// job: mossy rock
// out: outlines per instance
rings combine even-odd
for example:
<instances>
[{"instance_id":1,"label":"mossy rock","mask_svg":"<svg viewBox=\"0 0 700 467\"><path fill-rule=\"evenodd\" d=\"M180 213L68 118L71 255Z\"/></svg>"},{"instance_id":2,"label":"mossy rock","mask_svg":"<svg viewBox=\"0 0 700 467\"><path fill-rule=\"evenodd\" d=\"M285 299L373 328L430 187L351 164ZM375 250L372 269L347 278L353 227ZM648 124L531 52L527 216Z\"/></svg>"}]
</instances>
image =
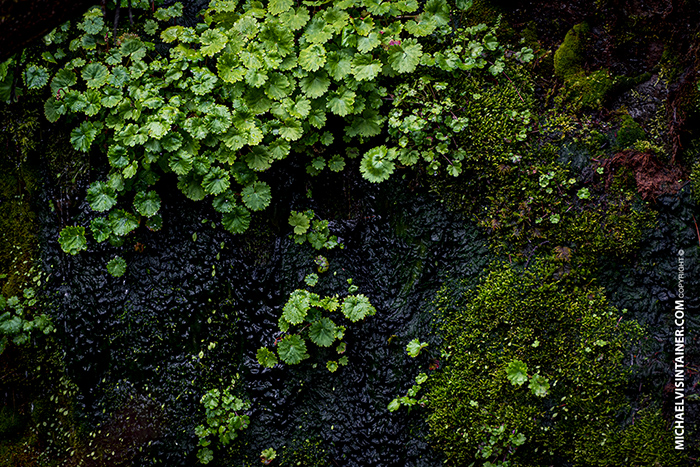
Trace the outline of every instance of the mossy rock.
<instances>
[{"instance_id":1,"label":"mossy rock","mask_svg":"<svg viewBox=\"0 0 700 467\"><path fill-rule=\"evenodd\" d=\"M655 450L626 451L627 463L617 463L617 454L608 452L601 440L626 439L625 430L617 421L618 415L630 409L625 393L630 369L624 366L623 359L628 348L644 334L636 322L618 322L619 314L608 302L601 289L588 286L585 278L572 273L562 275L555 261L541 260L527 270L521 271L510 265L497 265L476 290L443 289L436 302L445 337L443 350L451 355L442 370L431 377L427 394L428 418L435 446L445 454L448 465L468 465L473 461L494 460L480 455L480 447L490 440L483 429L504 426L509 434L514 430L526 436L526 442L507 458L511 465L524 466L555 465L590 465L586 459L597 459L596 465L647 465L640 460L668 455L668 451L653 440L669 437L670 433L656 423L653 431L629 432L636 443L653 445ZM529 378L536 373L549 380L550 388L544 397L535 396L526 386L515 386L508 381L506 367L516 358L527 365ZM671 454L668 465L677 465L676 458Z\"/></svg>"},{"instance_id":2,"label":"mossy rock","mask_svg":"<svg viewBox=\"0 0 700 467\"><path fill-rule=\"evenodd\" d=\"M574 26L566 35L563 42L554 54L554 70L557 77L564 80L568 79L583 72L583 60L582 55L590 30L588 24L584 22Z\"/></svg>"},{"instance_id":3,"label":"mossy rock","mask_svg":"<svg viewBox=\"0 0 700 467\"><path fill-rule=\"evenodd\" d=\"M638 141L645 139L646 134L640 125L628 114L624 114L621 118L621 125L617 133L617 138L615 146L616 151L623 150L632 147Z\"/></svg>"}]
</instances>

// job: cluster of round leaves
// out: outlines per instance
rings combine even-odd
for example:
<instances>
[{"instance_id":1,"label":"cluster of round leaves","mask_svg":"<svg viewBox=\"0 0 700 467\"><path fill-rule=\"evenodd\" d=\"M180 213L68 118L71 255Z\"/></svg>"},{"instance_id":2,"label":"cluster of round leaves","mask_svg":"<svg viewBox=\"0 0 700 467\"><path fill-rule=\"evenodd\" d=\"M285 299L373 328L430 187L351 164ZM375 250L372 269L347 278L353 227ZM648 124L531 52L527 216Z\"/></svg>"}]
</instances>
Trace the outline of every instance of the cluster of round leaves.
<instances>
[{"instance_id":1,"label":"cluster of round leaves","mask_svg":"<svg viewBox=\"0 0 700 467\"><path fill-rule=\"evenodd\" d=\"M40 331L46 334L51 333L54 329L48 316L41 314L37 314L31 320L27 315L32 308L37 304L37 299L33 288L24 289L22 297L14 296L7 299L0 294L0 354L2 354L10 341L17 345L21 345L27 342L30 338L32 331Z\"/></svg>"},{"instance_id":2,"label":"cluster of round leaves","mask_svg":"<svg viewBox=\"0 0 700 467\"><path fill-rule=\"evenodd\" d=\"M82 114L82 122L71 132L71 142L80 152L106 146L111 170L106 180L93 183L87 196L94 211L106 213L90 225L95 241L118 240L139 225L138 217L145 217L147 227L158 228L160 199L152 187L163 173L175 173L181 191L192 200L210 199L225 228L234 233L244 232L250 224L250 212L264 209L271 201L271 187L257 176L293 151L299 153L318 143L329 147L335 136L325 128L329 118L344 119L343 138L362 142L381 133L385 119L379 112L388 90L378 84L378 79L414 72L419 64L436 60L423 52L419 39L448 26L450 12L445 0L431 0L421 7L416 0L381 2L374 0L347 0L309 7L287 0L265 2L212 1L205 13L205 22L192 27L176 25L161 29L159 22L171 24L182 12L181 4L157 10L143 26L141 34L123 34L114 46L107 42L109 31L99 8L91 9L77 26L80 35L69 41L70 30L62 26L45 39L58 48L49 54L59 69L53 75L43 66L28 67L24 79L31 88L51 87L51 95L45 103L45 116L52 122L67 114ZM315 157L308 171L343 170L345 155L333 154L327 159ZM131 208L115 208L127 192L136 192ZM156 53L156 41L169 46L166 56ZM371 165L381 167L388 154L371 158ZM74 253L85 247L79 239L66 251Z\"/></svg>"},{"instance_id":3,"label":"cluster of round leaves","mask_svg":"<svg viewBox=\"0 0 700 467\"><path fill-rule=\"evenodd\" d=\"M212 439L218 439L222 445L226 445L238 437L238 432L246 428L249 423L249 416L243 412L250 408L250 402L241 399L232 393L232 386L223 390L213 389L204 394L201 400L206 412L206 423L196 427L195 433L199 440L200 449L197 456L201 463L206 464L213 460L213 450L209 447L212 443Z\"/></svg>"},{"instance_id":4,"label":"cluster of round leaves","mask_svg":"<svg viewBox=\"0 0 700 467\"><path fill-rule=\"evenodd\" d=\"M362 294L348 295L341 302L337 296L322 298L318 295L299 288L292 293L284 307L278 323L280 331L285 334L276 344L276 353L264 346L257 351L258 362L263 366L270 368L274 367L280 360L285 363L295 365L308 358L306 341L305 337L320 347L331 347L336 341L340 341L336 347L337 354L343 354L346 349L346 343L341 341L346 330L345 326L335 324L329 313L339 312L345 318L354 323L377 313L368 298ZM328 361L326 365L329 371L334 372L338 369L339 365L347 365L348 359L344 356L335 361Z\"/></svg>"}]
</instances>

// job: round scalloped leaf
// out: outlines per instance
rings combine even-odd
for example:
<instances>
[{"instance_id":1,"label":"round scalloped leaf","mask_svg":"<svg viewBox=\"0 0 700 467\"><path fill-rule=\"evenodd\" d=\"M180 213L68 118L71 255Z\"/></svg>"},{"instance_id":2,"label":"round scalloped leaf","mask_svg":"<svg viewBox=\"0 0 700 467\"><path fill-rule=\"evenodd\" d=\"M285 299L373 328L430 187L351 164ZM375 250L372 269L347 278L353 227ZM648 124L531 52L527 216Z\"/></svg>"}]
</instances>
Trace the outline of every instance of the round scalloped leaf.
<instances>
[{"instance_id":1,"label":"round scalloped leaf","mask_svg":"<svg viewBox=\"0 0 700 467\"><path fill-rule=\"evenodd\" d=\"M242 191L242 198L245 205L250 209L254 211L258 211L264 209L270 204L271 198L271 188L266 182L255 182L246 186Z\"/></svg>"},{"instance_id":2,"label":"round scalloped leaf","mask_svg":"<svg viewBox=\"0 0 700 467\"><path fill-rule=\"evenodd\" d=\"M227 192L222 193L217 196L212 200L212 204L214 208L217 212L224 213L228 213L232 211L236 206L236 204L233 192L230 190L225 191Z\"/></svg>"},{"instance_id":3,"label":"round scalloped leaf","mask_svg":"<svg viewBox=\"0 0 700 467\"><path fill-rule=\"evenodd\" d=\"M58 101L54 96L50 96L47 100L44 105L44 113L48 121L52 123L56 122L60 117L66 113L66 107L63 101Z\"/></svg>"},{"instance_id":4,"label":"round scalloped leaf","mask_svg":"<svg viewBox=\"0 0 700 467\"><path fill-rule=\"evenodd\" d=\"M160 208L161 202L159 195L154 191L152 190L146 193L141 191L137 193L134 199L134 206L141 215L149 218L156 214Z\"/></svg>"},{"instance_id":5,"label":"round scalloped leaf","mask_svg":"<svg viewBox=\"0 0 700 467\"><path fill-rule=\"evenodd\" d=\"M321 44L312 44L300 51L298 60L301 68L309 72L313 72L323 67L326 62L326 50Z\"/></svg>"},{"instance_id":6,"label":"round scalloped leaf","mask_svg":"<svg viewBox=\"0 0 700 467\"><path fill-rule=\"evenodd\" d=\"M268 7L269 13L275 16L279 15L287 11L292 7L295 2L292 0L270 0Z\"/></svg>"},{"instance_id":7,"label":"round scalloped leaf","mask_svg":"<svg viewBox=\"0 0 700 467\"><path fill-rule=\"evenodd\" d=\"M109 76L108 70L103 64L99 63L90 63L84 67L81 73L82 78L86 81L88 88L98 88L102 86L107 83Z\"/></svg>"},{"instance_id":8,"label":"round scalloped leaf","mask_svg":"<svg viewBox=\"0 0 700 467\"><path fill-rule=\"evenodd\" d=\"M343 313L350 321L355 322L363 319L367 316L373 315L376 311L374 307L370 303L368 298L361 294L354 295L347 296L344 300L342 309Z\"/></svg>"},{"instance_id":9,"label":"round scalloped leaf","mask_svg":"<svg viewBox=\"0 0 700 467\"><path fill-rule=\"evenodd\" d=\"M222 219L222 225L230 232L236 234L242 233L247 230L250 224L251 216L249 211L245 207L237 206L230 212L223 214Z\"/></svg>"},{"instance_id":10,"label":"round scalloped leaf","mask_svg":"<svg viewBox=\"0 0 700 467\"><path fill-rule=\"evenodd\" d=\"M86 249L87 243L85 236L85 228L81 226L70 226L62 228L59 238L59 243L63 251L69 254L74 255L83 250Z\"/></svg>"},{"instance_id":11,"label":"round scalloped leaf","mask_svg":"<svg viewBox=\"0 0 700 467\"><path fill-rule=\"evenodd\" d=\"M89 122L82 122L80 126L72 130L70 140L74 148L80 151L87 152L98 133L98 130Z\"/></svg>"},{"instance_id":12,"label":"round scalloped leaf","mask_svg":"<svg viewBox=\"0 0 700 467\"><path fill-rule=\"evenodd\" d=\"M545 397L547 394L550 386L548 380L537 373L530 378L529 388L533 394L539 397Z\"/></svg>"},{"instance_id":13,"label":"round scalloped leaf","mask_svg":"<svg viewBox=\"0 0 700 467\"><path fill-rule=\"evenodd\" d=\"M365 179L371 182L376 183L386 180L393 173L395 166L388 154L388 150L384 145L377 147L370 150L364 155L360 165L360 169Z\"/></svg>"},{"instance_id":14,"label":"round scalloped leaf","mask_svg":"<svg viewBox=\"0 0 700 467\"><path fill-rule=\"evenodd\" d=\"M512 360L508 365L506 369L507 377L511 384L516 386L520 386L527 381L527 373L528 369L526 364L519 360Z\"/></svg>"},{"instance_id":15,"label":"round scalloped leaf","mask_svg":"<svg viewBox=\"0 0 700 467\"><path fill-rule=\"evenodd\" d=\"M110 213L109 220L111 228L115 235L120 236L124 236L126 235L138 227L139 223L138 218L132 214L122 210L117 210Z\"/></svg>"},{"instance_id":16,"label":"round scalloped leaf","mask_svg":"<svg viewBox=\"0 0 700 467\"><path fill-rule=\"evenodd\" d=\"M212 56L222 50L226 45L227 39L226 35L219 31L214 29L208 29L201 35L201 45L200 52L206 57Z\"/></svg>"},{"instance_id":17,"label":"round scalloped leaf","mask_svg":"<svg viewBox=\"0 0 700 467\"><path fill-rule=\"evenodd\" d=\"M339 172L343 170L345 166L345 161L343 157L337 154L333 156L332 156L330 160L328 162L328 166L331 171L335 172Z\"/></svg>"},{"instance_id":18,"label":"round scalloped leaf","mask_svg":"<svg viewBox=\"0 0 700 467\"><path fill-rule=\"evenodd\" d=\"M49 75L48 71L44 67L33 65L26 68L25 75L25 83L29 89L36 89L44 87L48 83Z\"/></svg>"},{"instance_id":19,"label":"round scalloped leaf","mask_svg":"<svg viewBox=\"0 0 700 467\"><path fill-rule=\"evenodd\" d=\"M125 260L121 256L117 256L109 261L107 265L107 270L109 274L115 277L121 277L125 273L127 265Z\"/></svg>"},{"instance_id":20,"label":"round scalloped leaf","mask_svg":"<svg viewBox=\"0 0 700 467\"><path fill-rule=\"evenodd\" d=\"M326 93L330 85L330 79L325 71L320 71L315 73L311 73L300 80L299 85L302 91L310 98L317 98Z\"/></svg>"},{"instance_id":21,"label":"round scalloped leaf","mask_svg":"<svg viewBox=\"0 0 700 467\"><path fill-rule=\"evenodd\" d=\"M202 184L205 191L209 194L217 195L226 191L230 185L230 176L227 170L220 167L212 167L208 173L204 177Z\"/></svg>"},{"instance_id":22,"label":"round scalloped leaf","mask_svg":"<svg viewBox=\"0 0 700 467\"><path fill-rule=\"evenodd\" d=\"M290 324L299 324L303 322L310 307L310 294L304 290L295 290L290 296L283 309L282 317Z\"/></svg>"},{"instance_id":23,"label":"round scalloped leaf","mask_svg":"<svg viewBox=\"0 0 700 467\"><path fill-rule=\"evenodd\" d=\"M107 218L99 217L92 220L90 226L94 239L99 243L100 243L108 239L112 233L110 224Z\"/></svg>"},{"instance_id":24,"label":"round scalloped leaf","mask_svg":"<svg viewBox=\"0 0 700 467\"><path fill-rule=\"evenodd\" d=\"M335 339L336 327L335 323L328 318L325 317L312 323L309 329L309 337L314 343L322 347L328 347L332 345Z\"/></svg>"},{"instance_id":25,"label":"round scalloped leaf","mask_svg":"<svg viewBox=\"0 0 700 467\"><path fill-rule=\"evenodd\" d=\"M66 69L61 69L55 75L51 82L51 90L54 95L58 94L60 90L63 93L67 92L68 88L69 88L77 83L77 79L76 75L73 71Z\"/></svg>"},{"instance_id":26,"label":"round scalloped leaf","mask_svg":"<svg viewBox=\"0 0 700 467\"><path fill-rule=\"evenodd\" d=\"M297 364L310 356L306 352L307 350L305 342L299 335L293 334L285 337L278 344L278 349L277 351L279 356L282 361L288 364Z\"/></svg>"},{"instance_id":27,"label":"round scalloped leaf","mask_svg":"<svg viewBox=\"0 0 700 467\"><path fill-rule=\"evenodd\" d=\"M306 25L310 18L308 10L303 6L296 9L291 9L281 14L280 17L281 22L287 27L292 30L295 31L300 29Z\"/></svg>"},{"instance_id":28,"label":"round scalloped leaf","mask_svg":"<svg viewBox=\"0 0 700 467\"><path fill-rule=\"evenodd\" d=\"M327 369L332 373L334 373L338 368L338 363L335 361L328 361L326 365Z\"/></svg>"},{"instance_id":29,"label":"round scalloped leaf","mask_svg":"<svg viewBox=\"0 0 700 467\"><path fill-rule=\"evenodd\" d=\"M288 221L291 226L294 227L294 234L298 235L302 235L306 233L310 226L310 218L306 214L301 212L292 211Z\"/></svg>"},{"instance_id":30,"label":"round scalloped leaf","mask_svg":"<svg viewBox=\"0 0 700 467\"><path fill-rule=\"evenodd\" d=\"M422 56L422 46L414 39L407 39L398 45L394 45L389 48L389 55L388 59L389 63L393 69L400 73L409 73L414 71L419 63Z\"/></svg>"},{"instance_id":31,"label":"round scalloped leaf","mask_svg":"<svg viewBox=\"0 0 700 467\"><path fill-rule=\"evenodd\" d=\"M277 356L271 351L265 347L261 347L256 353L256 357L260 365L269 368L273 368L278 362Z\"/></svg>"},{"instance_id":32,"label":"round scalloped leaf","mask_svg":"<svg viewBox=\"0 0 700 467\"><path fill-rule=\"evenodd\" d=\"M99 212L103 212L112 208L117 202L115 196L115 192L106 182L97 181L90 185L88 189L86 198L91 207L92 210Z\"/></svg>"}]
</instances>

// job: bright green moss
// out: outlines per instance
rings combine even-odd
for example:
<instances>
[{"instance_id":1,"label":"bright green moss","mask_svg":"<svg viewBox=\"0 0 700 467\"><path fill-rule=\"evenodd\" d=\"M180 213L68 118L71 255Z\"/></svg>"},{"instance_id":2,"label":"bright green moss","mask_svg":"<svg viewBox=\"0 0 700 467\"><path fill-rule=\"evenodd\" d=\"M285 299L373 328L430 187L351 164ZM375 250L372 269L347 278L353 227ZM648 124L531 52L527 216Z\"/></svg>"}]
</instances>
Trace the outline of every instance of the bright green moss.
<instances>
[{"instance_id":1,"label":"bright green moss","mask_svg":"<svg viewBox=\"0 0 700 467\"><path fill-rule=\"evenodd\" d=\"M445 335L444 350L451 355L444 370L433 374L428 392L429 421L435 446L445 453L449 465L467 465L475 460L480 444L488 439L484 428L505 425L507 430L525 434L527 440L509 459L516 465L528 466L560 464L562 459L575 465L588 465L585 459L606 456L599 443L591 443L591 433L596 433L596 439L617 437L621 429L615 417L629 406L624 394L629 369L622 364L626 348L641 336L641 328L634 322L618 322L618 312L608 304L602 290L585 285L586 281L573 274L564 274L556 263L542 261L523 272L508 265L496 266L477 290L465 291L444 288L437 301ZM532 373L538 373L550 381L549 394L541 399L523 387L512 386L506 376L506 366L515 359L523 361ZM659 436L658 432L639 433L637 441L645 442ZM624 465L641 465L630 452L630 462Z\"/></svg>"},{"instance_id":2,"label":"bright green moss","mask_svg":"<svg viewBox=\"0 0 700 467\"><path fill-rule=\"evenodd\" d=\"M617 133L617 140L615 146L617 150L623 150L632 147L637 141L645 139L646 134L640 125L628 114L624 114L621 118L621 125Z\"/></svg>"},{"instance_id":3,"label":"bright green moss","mask_svg":"<svg viewBox=\"0 0 700 467\"><path fill-rule=\"evenodd\" d=\"M692 193L693 198L697 204L700 204L700 159L693 166L692 171L690 176L690 180Z\"/></svg>"},{"instance_id":4,"label":"bright green moss","mask_svg":"<svg viewBox=\"0 0 700 467\"><path fill-rule=\"evenodd\" d=\"M563 42L554 54L554 66L555 74L558 78L566 80L583 72L583 60L581 56L584 48L584 44L590 32L589 26L585 22L574 26L567 34Z\"/></svg>"}]
</instances>

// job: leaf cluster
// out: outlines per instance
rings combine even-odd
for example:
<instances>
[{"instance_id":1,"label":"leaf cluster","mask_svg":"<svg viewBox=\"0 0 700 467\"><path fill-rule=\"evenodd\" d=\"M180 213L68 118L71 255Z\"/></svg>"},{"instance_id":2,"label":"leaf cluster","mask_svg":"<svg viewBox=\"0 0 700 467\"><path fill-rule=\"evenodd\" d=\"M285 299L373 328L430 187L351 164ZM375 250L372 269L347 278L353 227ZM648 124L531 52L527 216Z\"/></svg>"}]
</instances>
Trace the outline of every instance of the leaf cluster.
<instances>
[{"instance_id":1,"label":"leaf cluster","mask_svg":"<svg viewBox=\"0 0 700 467\"><path fill-rule=\"evenodd\" d=\"M331 250L336 247L343 248L343 244L339 243L336 235L330 235L329 224L329 220L315 219L315 214L313 210L308 210L303 212L292 211L289 220L289 224L294 228L293 235L295 243L300 244L307 242L318 251L324 248Z\"/></svg>"},{"instance_id":2,"label":"leaf cluster","mask_svg":"<svg viewBox=\"0 0 700 467\"><path fill-rule=\"evenodd\" d=\"M213 441L218 440L224 446L236 439L240 431L244 430L249 425L249 417L244 412L250 408L250 402L244 400L233 394L233 382L232 385L222 390L212 389L206 392L202 397L201 402L205 409L206 418L205 423L196 427L195 433L198 438L200 447L197 456L201 463L206 464L213 460L213 451L210 447Z\"/></svg>"},{"instance_id":3,"label":"leaf cluster","mask_svg":"<svg viewBox=\"0 0 700 467\"><path fill-rule=\"evenodd\" d=\"M293 365L310 357L307 351L307 339L319 347L327 348L335 345L336 352L341 355L346 351L346 343L342 341L347 327L336 323L340 320L346 319L353 323L357 322L376 313L368 298L362 294L348 295L341 300L336 296L322 298L317 294L298 288L290 296L278 321L279 330L285 335L276 341L276 352L265 347L259 349L256 356L261 365L272 369L279 361ZM341 366L347 365L348 359L345 355L336 360L328 361L326 365L329 371L334 372Z\"/></svg>"},{"instance_id":4,"label":"leaf cluster","mask_svg":"<svg viewBox=\"0 0 700 467\"><path fill-rule=\"evenodd\" d=\"M2 354L10 341L16 345L22 345L29 341L32 332L37 331L47 335L54 331L54 328L49 317L44 314L33 313L37 305L38 301L34 289L30 288L25 288L21 297L15 296L8 298L0 295L0 354Z\"/></svg>"}]
</instances>

